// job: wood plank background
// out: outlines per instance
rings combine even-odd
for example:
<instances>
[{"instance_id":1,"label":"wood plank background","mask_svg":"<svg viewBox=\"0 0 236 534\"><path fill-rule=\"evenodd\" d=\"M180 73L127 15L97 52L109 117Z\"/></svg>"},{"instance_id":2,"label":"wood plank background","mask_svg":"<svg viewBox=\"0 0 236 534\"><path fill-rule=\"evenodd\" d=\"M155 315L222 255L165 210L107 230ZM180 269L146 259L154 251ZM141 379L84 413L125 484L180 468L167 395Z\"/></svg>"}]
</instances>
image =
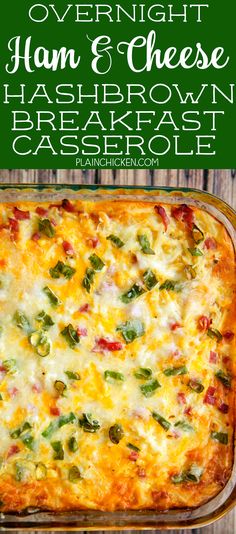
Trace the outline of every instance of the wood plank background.
<instances>
[{"instance_id":1,"label":"wood plank background","mask_svg":"<svg viewBox=\"0 0 236 534\"><path fill-rule=\"evenodd\" d=\"M0 170L0 183L59 183L107 184L120 185L144 185L161 186L159 185L190 187L206 190L217 195L230 204L236 209L236 170L157 170L153 171L143 170L107 170L101 171L93 170L89 171L73 170L7 170ZM236 534L236 509L223 519L208 527L193 530L193 534ZM186 534L192 531L176 530L169 533ZM155 531L160 534L164 534L164 531ZM130 534L132 531L126 531Z\"/></svg>"}]
</instances>

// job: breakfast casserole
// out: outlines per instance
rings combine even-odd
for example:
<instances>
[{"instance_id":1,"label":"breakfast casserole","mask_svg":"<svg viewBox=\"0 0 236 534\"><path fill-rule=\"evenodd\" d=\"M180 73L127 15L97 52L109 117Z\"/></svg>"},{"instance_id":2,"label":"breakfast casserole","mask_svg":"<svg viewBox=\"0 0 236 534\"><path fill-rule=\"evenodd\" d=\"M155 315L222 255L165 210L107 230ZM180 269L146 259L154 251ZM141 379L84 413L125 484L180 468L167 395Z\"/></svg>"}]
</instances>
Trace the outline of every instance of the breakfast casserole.
<instances>
[{"instance_id":1,"label":"breakfast casserole","mask_svg":"<svg viewBox=\"0 0 236 534\"><path fill-rule=\"evenodd\" d=\"M235 266L233 244L223 224L203 209L185 204L161 204L136 200L64 200L54 204L29 202L0 203L0 508L2 512L19 512L31 508L55 511L90 510L160 510L197 507L217 495L230 478L233 462L234 406L235 284L234 272Z\"/></svg>"}]
</instances>

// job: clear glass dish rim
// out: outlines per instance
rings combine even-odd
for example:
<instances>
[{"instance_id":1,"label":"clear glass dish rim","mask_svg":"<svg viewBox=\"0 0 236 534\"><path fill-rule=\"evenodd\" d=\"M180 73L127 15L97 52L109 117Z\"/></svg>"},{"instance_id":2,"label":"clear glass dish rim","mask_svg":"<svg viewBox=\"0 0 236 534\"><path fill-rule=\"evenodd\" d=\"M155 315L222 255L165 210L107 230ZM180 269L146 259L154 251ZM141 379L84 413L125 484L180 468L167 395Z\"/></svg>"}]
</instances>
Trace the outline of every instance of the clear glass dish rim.
<instances>
[{"instance_id":1,"label":"clear glass dish rim","mask_svg":"<svg viewBox=\"0 0 236 534\"><path fill-rule=\"evenodd\" d=\"M166 530L180 528L186 529L203 527L221 518L236 506L236 449L234 444L234 464L230 479L221 492L207 503L194 509L172 510L165 512L155 512L155 510L110 512L83 511L62 513L46 512L29 510L21 514L0 514L0 530L23 530L27 531L42 530L52 531L113 530L137 530L160 529ZM0 185L0 202L25 201L25 192L28 201L42 202L43 195L64 198L60 193L66 192L72 198L86 197L93 200L114 200L118 197L127 200L138 200L152 201L154 196L161 201L194 203L200 207L204 208L221 220L228 230L236 248L236 211L220 198L206 191L186 187L114 185L86 184L53 184L49 183L45 184L23 183L15 184L5 183ZM14 199L10 198L14 192Z\"/></svg>"}]
</instances>

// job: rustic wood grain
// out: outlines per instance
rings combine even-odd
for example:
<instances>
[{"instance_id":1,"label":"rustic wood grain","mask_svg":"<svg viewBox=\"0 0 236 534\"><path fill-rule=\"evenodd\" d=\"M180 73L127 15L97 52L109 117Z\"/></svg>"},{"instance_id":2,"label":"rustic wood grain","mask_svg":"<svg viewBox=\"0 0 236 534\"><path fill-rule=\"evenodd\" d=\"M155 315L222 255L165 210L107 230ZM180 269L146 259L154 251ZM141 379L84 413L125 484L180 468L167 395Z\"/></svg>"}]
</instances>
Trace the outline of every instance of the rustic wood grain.
<instances>
[{"instance_id":1,"label":"rustic wood grain","mask_svg":"<svg viewBox=\"0 0 236 534\"><path fill-rule=\"evenodd\" d=\"M87 171L77 170L7 170L0 171L0 183L58 183L106 184L109 185L136 185L169 186L190 187L208 191L220 197L231 205L236 209L236 170L157 170L153 171L149 170L91 170ZM197 534L236 534L236 510L229 514L222 520L202 529L168 531L172 534L187 534L191 532ZM161 534L167 531L155 531ZM128 534L132 534L132 531L127 531ZM97 531L101 534L103 531ZM118 530L118 534L122 532Z\"/></svg>"}]
</instances>

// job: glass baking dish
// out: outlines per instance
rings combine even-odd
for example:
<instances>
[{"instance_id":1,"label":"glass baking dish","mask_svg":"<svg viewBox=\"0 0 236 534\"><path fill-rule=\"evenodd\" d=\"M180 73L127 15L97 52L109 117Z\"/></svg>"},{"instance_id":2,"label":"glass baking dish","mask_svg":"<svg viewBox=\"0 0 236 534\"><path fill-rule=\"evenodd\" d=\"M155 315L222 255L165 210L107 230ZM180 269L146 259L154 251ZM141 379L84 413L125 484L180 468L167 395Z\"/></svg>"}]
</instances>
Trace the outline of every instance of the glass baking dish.
<instances>
[{"instance_id":1,"label":"glass baking dish","mask_svg":"<svg viewBox=\"0 0 236 534\"><path fill-rule=\"evenodd\" d=\"M104 530L117 530L136 529L140 530L157 529L196 528L201 527L221 518L236 505L236 454L234 454L234 464L230 478L223 490L207 503L194 509L169 510L164 512L156 512L152 510L140 511L120 511L113 512L85 511L58 513L29 509L20 514L0 514L0 530L22 530L26 531L43 530L61 531ZM58 185L42 184L21 184L17 185L5 184L0 187L0 202L14 202L26 200L38 202L44 201L55 202L65 198L72 199L90 199L96 201L106 198L111 201L119 199L132 200L138 199L147 202L151 201L171 203L185 203L189 205L194 205L209 212L224 224L228 231L235 246L236 240L236 212L222 200L204 191L186 188L154 187L113 186L79 185L62 184Z\"/></svg>"}]
</instances>

